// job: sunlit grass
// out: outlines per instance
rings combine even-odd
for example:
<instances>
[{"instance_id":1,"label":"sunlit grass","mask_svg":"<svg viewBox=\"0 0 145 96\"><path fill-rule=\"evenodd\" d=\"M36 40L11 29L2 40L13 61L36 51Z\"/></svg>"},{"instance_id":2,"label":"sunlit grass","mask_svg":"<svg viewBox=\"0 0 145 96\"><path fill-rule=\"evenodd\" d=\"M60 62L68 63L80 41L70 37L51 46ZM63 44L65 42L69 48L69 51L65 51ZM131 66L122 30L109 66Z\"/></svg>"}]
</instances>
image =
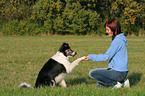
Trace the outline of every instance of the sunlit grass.
<instances>
[{"instance_id":1,"label":"sunlit grass","mask_svg":"<svg viewBox=\"0 0 145 96\"><path fill-rule=\"evenodd\" d=\"M53 96L57 95L68 96L70 95L75 96L81 95L82 96L84 95L89 96L100 96L98 95L107 96L119 96L123 95L130 96L145 96L144 92L145 86L144 84L145 80L145 58L144 60L145 54L145 37L127 37L129 45L127 46L128 50L129 70L129 72L127 78L129 78L131 86L131 88L127 89L128 88L123 88L115 90L111 90L111 88L96 88L96 86L97 82L89 77L88 75L90 70L94 69L95 68L101 68L106 67L108 66L108 62L102 62L84 61L80 62L79 66L75 69L73 73L69 74L66 78L67 88L59 87L47 87L33 90L28 88L26 89L21 89L17 88L18 85L23 82L27 82L34 86L37 75L39 71L43 65L50 57L56 53L60 46L63 42L68 42L74 51L77 51L78 54L73 58L70 58L70 62L82 56L86 56L89 54L94 53L96 54L105 53L111 43L111 38L107 37L87 37L65 36L56 36L32 37L18 36L14 37L10 36L1 36L0 39L0 95L3 96L5 95L10 96L12 95L17 96L23 95L28 96Z\"/></svg>"}]
</instances>

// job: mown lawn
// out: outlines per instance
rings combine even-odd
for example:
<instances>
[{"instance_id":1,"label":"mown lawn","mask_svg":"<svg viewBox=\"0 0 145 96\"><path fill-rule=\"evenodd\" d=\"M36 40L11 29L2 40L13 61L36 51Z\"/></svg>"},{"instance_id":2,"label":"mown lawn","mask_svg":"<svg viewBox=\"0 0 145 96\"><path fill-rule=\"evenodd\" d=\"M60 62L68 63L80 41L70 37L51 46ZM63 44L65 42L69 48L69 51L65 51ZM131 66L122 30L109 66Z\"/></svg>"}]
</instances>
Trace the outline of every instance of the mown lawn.
<instances>
[{"instance_id":1,"label":"mown lawn","mask_svg":"<svg viewBox=\"0 0 145 96\"><path fill-rule=\"evenodd\" d=\"M69 43L73 50L78 53L74 58L70 58L70 62L82 56L86 56L89 54L94 53L98 54L106 52L111 43L111 38L107 37L87 37L67 36L0 36L0 96L145 96L145 59L145 37L127 37L129 45L127 46L128 52L129 68L129 72L127 78L130 80L131 88L123 88L111 90L111 88L96 88L97 82L89 77L89 71L95 68L103 68L108 66L108 62L81 61L78 66L73 73L69 74L66 78L67 88L59 87L60 86L54 87L48 87L36 89L25 88L22 89L18 88L18 85L23 82L29 83L34 86L37 75L39 71L43 65L50 57L56 53L62 43L65 42Z\"/></svg>"}]
</instances>

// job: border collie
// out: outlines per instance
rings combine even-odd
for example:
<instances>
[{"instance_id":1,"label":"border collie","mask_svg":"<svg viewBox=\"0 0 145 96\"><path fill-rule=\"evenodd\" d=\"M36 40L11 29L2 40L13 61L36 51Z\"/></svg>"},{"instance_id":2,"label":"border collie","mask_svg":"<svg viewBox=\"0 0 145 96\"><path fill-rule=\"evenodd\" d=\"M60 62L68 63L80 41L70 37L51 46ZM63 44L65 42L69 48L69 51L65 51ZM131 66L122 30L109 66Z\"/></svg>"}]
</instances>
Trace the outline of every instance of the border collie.
<instances>
[{"instance_id":1,"label":"border collie","mask_svg":"<svg viewBox=\"0 0 145 96\"><path fill-rule=\"evenodd\" d=\"M71 73L75 69L79 62L85 59L85 56L82 57L77 59L71 63L69 62L68 57L74 57L77 53L72 50L69 45L70 44L64 43L63 43L60 48L55 55L52 56L44 65L40 71L36 80L35 87L36 88L40 87L40 86L44 87L42 86L56 86L56 84L58 84L64 87L66 87L66 85L65 80L64 80L67 73ZM24 83L21 84L17 87L29 87L33 88L30 84L24 82Z\"/></svg>"}]
</instances>

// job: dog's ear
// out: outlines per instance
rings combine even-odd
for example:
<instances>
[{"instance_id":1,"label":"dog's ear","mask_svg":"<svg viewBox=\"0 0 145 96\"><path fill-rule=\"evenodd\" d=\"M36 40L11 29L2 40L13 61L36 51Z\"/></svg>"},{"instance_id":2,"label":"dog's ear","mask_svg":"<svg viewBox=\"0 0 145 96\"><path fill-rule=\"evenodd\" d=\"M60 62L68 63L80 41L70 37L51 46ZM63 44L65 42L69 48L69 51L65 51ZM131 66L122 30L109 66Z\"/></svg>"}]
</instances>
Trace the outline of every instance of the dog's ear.
<instances>
[{"instance_id":1,"label":"dog's ear","mask_svg":"<svg viewBox=\"0 0 145 96\"><path fill-rule=\"evenodd\" d=\"M59 51L61 52L65 52L65 50L70 49L69 44L67 43L63 43L60 48Z\"/></svg>"},{"instance_id":2,"label":"dog's ear","mask_svg":"<svg viewBox=\"0 0 145 96\"><path fill-rule=\"evenodd\" d=\"M63 46L67 48L71 48L69 46L69 44L64 42L62 45Z\"/></svg>"}]
</instances>

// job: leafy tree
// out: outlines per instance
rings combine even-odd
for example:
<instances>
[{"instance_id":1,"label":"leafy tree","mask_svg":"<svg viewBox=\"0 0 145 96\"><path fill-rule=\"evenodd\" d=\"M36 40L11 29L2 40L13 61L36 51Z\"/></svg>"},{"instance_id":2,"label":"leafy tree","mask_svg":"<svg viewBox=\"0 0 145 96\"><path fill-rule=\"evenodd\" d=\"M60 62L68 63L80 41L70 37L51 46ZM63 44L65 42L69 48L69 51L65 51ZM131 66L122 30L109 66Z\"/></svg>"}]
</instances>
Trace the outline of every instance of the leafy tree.
<instances>
[{"instance_id":1,"label":"leafy tree","mask_svg":"<svg viewBox=\"0 0 145 96\"><path fill-rule=\"evenodd\" d=\"M0 22L5 22L13 20L25 20L30 17L31 13L31 6L34 4L35 0L1 0L0 3L0 14L1 14L0 16L1 20Z\"/></svg>"},{"instance_id":2,"label":"leafy tree","mask_svg":"<svg viewBox=\"0 0 145 96\"><path fill-rule=\"evenodd\" d=\"M71 1L68 1L64 10L63 15L58 17L55 21L54 27L56 31L60 34L68 34L83 35L94 33L98 27L99 23L98 25L99 19L99 15L97 13L90 10L88 10L82 9L82 8L79 2L74 3L70 0Z\"/></svg>"},{"instance_id":3,"label":"leafy tree","mask_svg":"<svg viewBox=\"0 0 145 96\"><path fill-rule=\"evenodd\" d=\"M53 27L54 25L54 21L58 16L62 14L64 8L64 4L66 4L60 1L59 0L55 2L54 0L39 0L33 7L33 11L31 16L31 20L32 20L36 23L37 23L42 26L46 26L44 27L48 29L49 30L45 33L48 34L55 34L55 31Z\"/></svg>"},{"instance_id":4,"label":"leafy tree","mask_svg":"<svg viewBox=\"0 0 145 96\"><path fill-rule=\"evenodd\" d=\"M14 35L14 34L23 35L37 35L42 33L47 34L59 34L63 35L68 34L81 35L92 34L96 34L100 35L105 34L105 30L103 26L106 21L111 18L116 18L120 20L122 27L122 31L126 34L124 35L129 35L133 34L138 35L139 33L140 28L142 28L142 33L140 34L144 34L144 30L145 26L144 27L145 7L145 0L1 0L0 3L0 22L1 24L0 29L7 34ZM9 31L12 30L12 32Z\"/></svg>"},{"instance_id":5,"label":"leafy tree","mask_svg":"<svg viewBox=\"0 0 145 96\"><path fill-rule=\"evenodd\" d=\"M61 35L68 34L78 34L76 35L84 34L84 35L92 32L92 31L97 29L98 19L99 21L99 16L96 12L94 13L93 11L89 10L82 9L82 7L78 1L76 0L67 0L67 2L64 9L64 3L63 3L60 1L59 0L55 2L50 0L41 0L34 6L33 7L33 12L31 18L31 19L43 26L44 25L48 30L47 34L63 34Z\"/></svg>"},{"instance_id":6,"label":"leafy tree","mask_svg":"<svg viewBox=\"0 0 145 96\"><path fill-rule=\"evenodd\" d=\"M122 21L124 21L121 23L125 23L121 25L124 25L123 28L124 26L123 30L127 36L128 34L131 35L133 33L137 35L138 35L139 31L139 27L138 29L136 26L137 17L138 19L141 15L142 9L142 6L138 3L136 1L130 0L117 0L118 4L118 5L123 6L120 8L124 8L119 10L123 11L122 15L119 17L123 19Z\"/></svg>"}]
</instances>

